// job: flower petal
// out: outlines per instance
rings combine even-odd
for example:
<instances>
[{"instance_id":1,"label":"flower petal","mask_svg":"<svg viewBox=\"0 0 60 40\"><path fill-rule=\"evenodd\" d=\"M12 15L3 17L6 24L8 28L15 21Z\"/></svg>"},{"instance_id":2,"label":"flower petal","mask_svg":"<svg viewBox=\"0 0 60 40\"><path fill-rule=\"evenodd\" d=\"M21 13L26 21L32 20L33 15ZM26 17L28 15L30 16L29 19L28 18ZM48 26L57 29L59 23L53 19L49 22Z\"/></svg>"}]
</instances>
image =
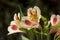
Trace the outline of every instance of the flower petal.
<instances>
[{"instance_id":1,"label":"flower petal","mask_svg":"<svg viewBox=\"0 0 60 40\"><path fill-rule=\"evenodd\" d=\"M39 24L40 23L33 22L31 21L26 17L21 18L23 19L21 24L23 28L31 29L32 28L38 28Z\"/></svg>"},{"instance_id":2,"label":"flower petal","mask_svg":"<svg viewBox=\"0 0 60 40\"><path fill-rule=\"evenodd\" d=\"M18 14L14 14L14 19L15 21L20 19L19 18L17 15ZM20 15L19 12L18 15Z\"/></svg>"},{"instance_id":3,"label":"flower petal","mask_svg":"<svg viewBox=\"0 0 60 40\"><path fill-rule=\"evenodd\" d=\"M41 17L41 11L37 6L33 6L35 7L33 8L37 10L37 14L40 20ZM38 21L39 21L39 20L38 19Z\"/></svg>"},{"instance_id":4,"label":"flower petal","mask_svg":"<svg viewBox=\"0 0 60 40\"><path fill-rule=\"evenodd\" d=\"M12 29L10 25L8 28L9 33L8 34L8 35L19 32L24 32L20 30L19 29L15 30Z\"/></svg>"},{"instance_id":5,"label":"flower petal","mask_svg":"<svg viewBox=\"0 0 60 40\"><path fill-rule=\"evenodd\" d=\"M20 20L20 13L18 13L18 17Z\"/></svg>"},{"instance_id":6,"label":"flower petal","mask_svg":"<svg viewBox=\"0 0 60 40\"><path fill-rule=\"evenodd\" d=\"M27 18L29 17L24 16L22 19L21 26L23 26L23 28L27 28L31 27L31 25L27 25L25 21L26 20L27 20L31 21Z\"/></svg>"},{"instance_id":7,"label":"flower petal","mask_svg":"<svg viewBox=\"0 0 60 40\"><path fill-rule=\"evenodd\" d=\"M16 22L15 21L11 21L10 25L16 25Z\"/></svg>"},{"instance_id":8,"label":"flower petal","mask_svg":"<svg viewBox=\"0 0 60 40\"><path fill-rule=\"evenodd\" d=\"M40 9L36 6L33 8L29 8L27 12L28 13L28 17L31 21L35 22L39 22L41 17L41 13Z\"/></svg>"},{"instance_id":9,"label":"flower petal","mask_svg":"<svg viewBox=\"0 0 60 40\"><path fill-rule=\"evenodd\" d=\"M14 14L14 20L16 20L17 16L18 15Z\"/></svg>"},{"instance_id":10,"label":"flower petal","mask_svg":"<svg viewBox=\"0 0 60 40\"><path fill-rule=\"evenodd\" d=\"M52 15L51 18L51 22L52 26L54 26L58 24L59 22L59 15L55 16L57 15Z\"/></svg>"},{"instance_id":11,"label":"flower petal","mask_svg":"<svg viewBox=\"0 0 60 40\"><path fill-rule=\"evenodd\" d=\"M27 11L27 16L33 15L32 14L32 8L29 8Z\"/></svg>"}]
</instances>

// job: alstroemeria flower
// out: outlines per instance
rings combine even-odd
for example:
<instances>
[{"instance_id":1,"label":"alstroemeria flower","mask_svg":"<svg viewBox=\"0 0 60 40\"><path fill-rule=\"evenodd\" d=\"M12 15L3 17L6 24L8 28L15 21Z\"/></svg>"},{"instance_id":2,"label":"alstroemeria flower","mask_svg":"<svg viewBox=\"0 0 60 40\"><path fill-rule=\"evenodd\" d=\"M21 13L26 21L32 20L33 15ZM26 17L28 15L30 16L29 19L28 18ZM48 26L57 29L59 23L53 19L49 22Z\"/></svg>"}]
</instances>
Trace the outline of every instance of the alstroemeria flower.
<instances>
[{"instance_id":1,"label":"alstroemeria flower","mask_svg":"<svg viewBox=\"0 0 60 40\"><path fill-rule=\"evenodd\" d=\"M41 13L40 9L36 6L33 7L35 8L29 8L27 12L28 15L27 15L29 19L33 22L39 22L41 17Z\"/></svg>"},{"instance_id":2,"label":"alstroemeria flower","mask_svg":"<svg viewBox=\"0 0 60 40\"><path fill-rule=\"evenodd\" d=\"M36 6L33 8L29 8L27 12L28 15L27 16L22 18L22 22L23 20L22 25L23 27L31 29L32 28L38 28L40 19L41 17L41 13L40 9Z\"/></svg>"},{"instance_id":3,"label":"alstroemeria flower","mask_svg":"<svg viewBox=\"0 0 60 40\"><path fill-rule=\"evenodd\" d=\"M9 28L8 26L8 31L9 31L8 35L19 32L23 32L20 30L19 31L20 25L20 20L19 22L20 16L19 12L17 17L16 13L14 16L14 21L11 21Z\"/></svg>"},{"instance_id":4,"label":"alstroemeria flower","mask_svg":"<svg viewBox=\"0 0 60 40\"><path fill-rule=\"evenodd\" d=\"M57 32L57 34L58 34L57 30L58 31L57 25L59 24L60 20L60 16L58 15L52 15L51 18L51 23L52 27L56 26L56 28L52 28L50 31L50 33Z\"/></svg>"},{"instance_id":5,"label":"alstroemeria flower","mask_svg":"<svg viewBox=\"0 0 60 40\"><path fill-rule=\"evenodd\" d=\"M39 24L40 23L34 22L32 22L32 21L27 18L29 17L23 17L22 19L22 23L20 24L24 27L23 28L31 29L32 28L38 28Z\"/></svg>"},{"instance_id":6,"label":"alstroemeria flower","mask_svg":"<svg viewBox=\"0 0 60 40\"><path fill-rule=\"evenodd\" d=\"M12 21L10 26L8 27L8 31L9 31L8 35L19 32L24 32L20 30L19 29L19 28L17 24L16 25L15 21Z\"/></svg>"},{"instance_id":7,"label":"alstroemeria flower","mask_svg":"<svg viewBox=\"0 0 60 40\"><path fill-rule=\"evenodd\" d=\"M52 26L56 26L59 22L60 20L60 16L58 15L52 15L51 18L51 24Z\"/></svg>"}]
</instances>

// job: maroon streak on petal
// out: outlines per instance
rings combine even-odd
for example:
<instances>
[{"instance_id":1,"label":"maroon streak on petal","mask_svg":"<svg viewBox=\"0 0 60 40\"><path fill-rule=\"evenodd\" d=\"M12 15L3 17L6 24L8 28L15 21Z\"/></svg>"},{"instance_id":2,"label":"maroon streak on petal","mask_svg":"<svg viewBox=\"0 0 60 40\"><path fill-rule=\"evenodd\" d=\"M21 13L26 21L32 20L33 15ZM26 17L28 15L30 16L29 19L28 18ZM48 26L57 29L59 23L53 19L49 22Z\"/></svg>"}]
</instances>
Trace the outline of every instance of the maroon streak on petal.
<instances>
[{"instance_id":1,"label":"maroon streak on petal","mask_svg":"<svg viewBox=\"0 0 60 40\"><path fill-rule=\"evenodd\" d=\"M32 15L32 10L30 10L30 14Z\"/></svg>"},{"instance_id":2,"label":"maroon streak on petal","mask_svg":"<svg viewBox=\"0 0 60 40\"><path fill-rule=\"evenodd\" d=\"M53 20L53 24L55 24L57 22L57 18L56 16Z\"/></svg>"},{"instance_id":3,"label":"maroon streak on petal","mask_svg":"<svg viewBox=\"0 0 60 40\"><path fill-rule=\"evenodd\" d=\"M32 24L29 20L25 20L25 24L27 25L31 25Z\"/></svg>"},{"instance_id":4,"label":"maroon streak on petal","mask_svg":"<svg viewBox=\"0 0 60 40\"><path fill-rule=\"evenodd\" d=\"M17 30L17 26L16 25L12 25L12 27L10 27L14 30Z\"/></svg>"}]
</instances>

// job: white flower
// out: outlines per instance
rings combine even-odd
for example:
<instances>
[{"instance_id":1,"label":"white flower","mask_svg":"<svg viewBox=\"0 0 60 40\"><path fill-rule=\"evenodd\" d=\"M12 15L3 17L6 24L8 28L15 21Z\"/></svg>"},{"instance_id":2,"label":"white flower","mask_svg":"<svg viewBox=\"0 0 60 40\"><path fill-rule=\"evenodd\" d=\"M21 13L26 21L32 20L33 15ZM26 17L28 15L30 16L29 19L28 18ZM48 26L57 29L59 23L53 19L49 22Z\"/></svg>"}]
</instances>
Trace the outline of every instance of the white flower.
<instances>
[{"instance_id":1,"label":"white flower","mask_svg":"<svg viewBox=\"0 0 60 40\"><path fill-rule=\"evenodd\" d=\"M16 25L15 21L12 21L9 27L8 26L8 31L9 31L8 35L19 32L24 32L20 30L19 29L18 25Z\"/></svg>"},{"instance_id":2,"label":"white flower","mask_svg":"<svg viewBox=\"0 0 60 40\"><path fill-rule=\"evenodd\" d=\"M8 31L9 31L8 35L19 32L24 32L20 30L19 29L21 25L20 24L20 20L19 22L20 18L20 13L18 13L18 17L15 13L14 15L14 19L15 20L11 21L9 28L8 26Z\"/></svg>"},{"instance_id":3,"label":"white flower","mask_svg":"<svg viewBox=\"0 0 60 40\"><path fill-rule=\"evenodd\" d=\"M21 31L17 29L18 30L13 30L11 26L9 26L8 29L9 32L8 35L19 32L21 32Z\"/></svg>"},{"instance_id":4,"label":"white flower","mask_svg":"<svg viewBox=\"0 0 60 40\"><path fill-rule=\"evenodd\" d=\"M33 7L35 8L29 8L27 12L28 15L27 15L30 20L34 22L39 22L41 17L41 10L36 6Z\"/></svg>"},{"instance_id":5,"label":"white flower","mask_svg":"<svg viewBox=\"0 0 60 40\"><path fill-rule=\"evenodd\" d=\"M29 20L28 17L23 17L22 19L22 23L21 24L23 28L31 29L32 28L38 28L39 24L40 23L36 23Z\"/></svg>"},{"instance_id":6,"label":"white flower","mask_svg":"<svg viewBox=\"0 0 60 40\"><path fill-rule=\"evenodd\" d=\"M52 15L51 18L51 24L52 26L56 26L59 22L60 20L60 16L58 15Z\"/></svg>"}]
</instances>

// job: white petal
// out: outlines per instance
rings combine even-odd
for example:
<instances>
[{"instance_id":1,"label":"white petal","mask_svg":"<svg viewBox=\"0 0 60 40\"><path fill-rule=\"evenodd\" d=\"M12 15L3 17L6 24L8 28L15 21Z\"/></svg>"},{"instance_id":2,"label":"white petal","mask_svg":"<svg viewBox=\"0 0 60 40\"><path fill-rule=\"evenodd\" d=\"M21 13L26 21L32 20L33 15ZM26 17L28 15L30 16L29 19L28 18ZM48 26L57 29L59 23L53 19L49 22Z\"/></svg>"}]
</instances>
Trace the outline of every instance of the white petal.
<instances>
[{"instance_id":1,"label":"white petal","mask_svg":"<svg viewBox=\"0 0 60 40\"><path fill-rule=\"evenodd\" d=\"M58 20L60 20L60 15L57 15Z\"/></svg>"},{"instance_id":2,"label":"white petal","mask_svg":"<svg viewBox=\"0 0 60 40\"><path fill-rule=\"evenodd\" d=\"M30 11L32 11L32 12L37 10L38 22L40 21L41 15L41 10L36 6L33 8L29 8L27 12L28 16L29 19L31 14Z\"/></svg>"},{"instance_id":3,"label":"white petal","mask_svg":"<svg viewBox=\"0 0 60 40\"><path fill-rule=\"evenodd\" d=\"M21 25L23 28L27 28L29 30L32 28L38 28L39 24L33 26L34 22L32 22L32 25L26 25L23 19L23 23L22 21ZM27 20L26 18L25 20Z\"/></svg>"},{"instance_id":4,"label":"white petal","mask_svg":"<svg viewBox=\"0 0 60 40\"><path fill-rule=\"evenodd\" d=\"M20 20L20 13L18 13L18 17Z\"/></svg>"},{"instance_id":5,"label":"white petal","mask_svg":"<svg viewBox=\"0 0 60 40\"><path fill-rule=\"evenodd\" d=\"M11 21L10 25L16 25L15 21Z\"/></svg>"},{"instance_id":6,"label":"white petal","mask_svg":"<svg viewBox=\"0 0 60 40\"><path fill-rule=\"evenodd\" d=\"M31 29L31 26L26 25L23 21L21 24L22 28L25 28L29 30Z\"/></svg>"},{"instance_id":7,"label":"white petal","mask_svg":"<svg viewBox=\"0 0 60 40\"><path fill-rule=\"evenodd\" d=\"M10 25L8 28L8 32L9 31L8 35L19 32L24 32L20 30L19 29L15 30L12 30Z\"/></svg>"},{"instance_id":8,"label":"white petal","mask_svg":"<svg viewBox=\"0 0 60 40\"><path fill-rule=\"evenodd\" d=\"M17 16L17 14L14 14L14 20L16 20Z\"/></svg>"},{"instance_id":9,"label":"white petal","mask_svg":"<svg viewBox=\"0 0 60 40\"><path fill-rule=\"evenodd\" d=\"M60 16L58 14L57 17L57 23L55 24L58 24L60 20Z\"/></svg>"},{"instance_id":10,"label":"white petal","mask_svg":"<svg viewBox=\"0 0 60 40\"><path fill-rule=\"evenodd\" d=\"M35 6L34 5L34 9L38 10L37 11L37 15L39 16L40 19L41 17L40 18L41 15L41 11L39 7Z\"/></svg>"},{"instance_id":11,"label":"white petal","mask_svg":"<svg viewBox=\"0 0 60 40\"><path fill-rule=\"evenodd\" d=\"M57 15L52 15L51 18L51 22L52 26L53 26L57 25L59 21L59 17L60 17L59 15L55 16ZM57 17L57 21L54 25L53 23L53 20L56 16Z\"/></svg>"},{"instance_id":12,"label":"white petal","mask_svg":"<svg viewBox=\"0 0 60 40\"><path fill-rule=\"evenodd\" d=\"M30 28L32 26L30 25L26 25L24 21L27 20L31 21L27 18L29 17L24 16L22 19L21 26L24 28Z\"/></svg>"},{"instance_id":13,"label":"white petal","mask_svg":"<svg viewBox=\"0 0 60 40\"><path fill-rule=\"evenodd\" d=\"M34 23L37 24L31 27L33 28L38 28L39 24L40 23Z\"/></svg>"},{"instance_id":14,"label":"white petal","mask_svg":"<svg viewBox=\"0 0 60 40\"><path fill-rule=\"evenodd\" d=\"M27 16L25 16L21 18L23 19L21 20L27 20L25 19L29 20Z\"/></svg>"},{"instance_id":15,"label":"white petal","mask_svg":"<svg viewBox=\"0 0 60 40\"><path fill-rule=\"evenodd\" d=\"M30 11L32 11L32 8L29 8L27 11L27 15L30 16Z\"/></svg>"},{"instance_id":16,"label":"white petal","mask_svg":"<svg viewBox=\"0 0 60 40\"><path fill-rule=\"evenodd\" d=\"M53 27L53 19L56 15L53 14L51 17L51 23Z\"/></svg>"}]
</instances>

